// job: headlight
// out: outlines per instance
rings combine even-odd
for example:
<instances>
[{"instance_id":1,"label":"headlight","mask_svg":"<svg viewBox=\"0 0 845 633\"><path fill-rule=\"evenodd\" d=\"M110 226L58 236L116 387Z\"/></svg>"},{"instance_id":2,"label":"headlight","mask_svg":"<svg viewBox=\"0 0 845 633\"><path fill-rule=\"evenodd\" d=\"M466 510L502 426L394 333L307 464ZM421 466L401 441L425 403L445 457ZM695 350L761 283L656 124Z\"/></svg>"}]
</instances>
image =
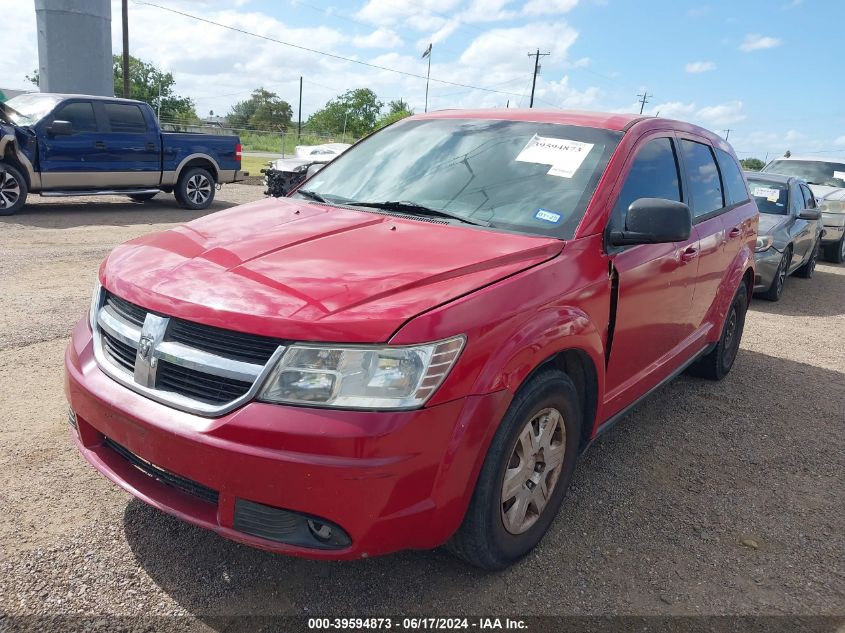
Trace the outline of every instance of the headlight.
<instances>
[{"instance_id":1,"label":"headlight","mask_svg":"<svg viewBox=\"0 0 845 633\"><path fill-rule=\"evenodd\" d=\"M97 314L101 304L102 288L98 280L95 286L92 296L89 311L89 325L93 331L95 329Z\"/></svg>"},{"instance_id":2,"label":"headlight","mask_svg":"<svg viewBox=\"0 0 845 633\"><path fill-rule=\"evenodd\" d=\"M402 409L422 406L443 382L460 354L465 341L463 335L443 341L422 345L386 347L362 346L329 346L296 344L289 347L269 376L259 395L260 400L277 403L313 405L323 407L377 409Z\"/></svg>"},{"instance_id":3,"label":"headlight","mask_svg":"<svg viewBox=\"0 0 845 633\"><path fill-rule=\"evenodd\" d=\"M827 213L845 213L845 202L841 201L833 200L824 200L820 205L820 211Z\"/></svg>"},{"instance_id":4,"label":"headlight","mask_svg":"<svg viewBox=\"0 0 845 633\"><path fill-rule=\"evenodd\" d=\"M768 250L773 244L773 236L758 236L756 242L755 248L755 252L762 252Z\"/></svg>"}]
</instances>

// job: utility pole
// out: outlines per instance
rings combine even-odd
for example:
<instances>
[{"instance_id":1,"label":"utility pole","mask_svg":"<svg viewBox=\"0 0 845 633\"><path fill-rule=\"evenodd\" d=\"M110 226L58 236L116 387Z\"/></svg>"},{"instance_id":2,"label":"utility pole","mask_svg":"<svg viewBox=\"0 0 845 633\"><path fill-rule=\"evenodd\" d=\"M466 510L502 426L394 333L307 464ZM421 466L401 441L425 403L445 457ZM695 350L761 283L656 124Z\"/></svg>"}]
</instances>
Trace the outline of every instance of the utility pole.
<instances>
[{"instance_id":1,"label":"utility pole","mask_svg":"<svg viewBox=\"0 0 845 633\"><path fill-rule=\"evenodd\" d=\"M301 139L302 119L302 99L303 83L303 79L300 75L299 90L299 97L298 120L298 141L302 140Z\"/></svg>"},{"instance_id":2,"label":"utility pole","mask_svg":"<svg viewBox=\"0 0 845 633\"><path fill-rule=\"evenodd\" d=\"M645 104L649 102L648 97L651 96L653 97L655 95L649 95L646 90L645 92L636 96L640 98L641 107L640 110L640 114L642 114L643 113Z\"/></svg>"},{"instance_id":3,"label":"utility pole","mask_svg":"<svg viewBox=\"0 0 845 633\"><path fill-rule=\"evenodd\" d=\"M725 140L728 141L730 132L733 130L731 129L726 129L725 131L724 129L725 135Z\"/></svg>"},{"instance_id":4,"label":"utility pole","mask_svg":"<svg viewBox=\"0 0 845 633\"><path fill-rule=\"evenodd\" d=\"M545 56L549 56L550 52L545 53L541 53L538 48L535 53L528 53L528 57L534 57L535 61L533 74L531 94L529 108L533 108L534 98L536 83L536 79L540 68L539 61L540 57Z\"/></svg>"},{"instance_id":5,"label":"utility pole","mask_svg":"<svg viewBox=\"0 0 845 633\"><path fill-rule=\"evenodd\" d=\"M422 55L422 58L427 58L428 60L427 76L425 96L425 103L424 112L427 112L427 108L429 91L429 87L431 64L431 58L433 45L431 42L426 50Z\"/></svg>"},{"instance_id":6,"label":"utility pole","mask_svg":"<svg viewBox=\"0 0 845 633\"><path fill-rule=\"evenodd\" d=\"M122 28L123 50L123 98L130 98L129 77L129 42L128 19L128 0L122 0Z\"/></svg>"}]
</instances>

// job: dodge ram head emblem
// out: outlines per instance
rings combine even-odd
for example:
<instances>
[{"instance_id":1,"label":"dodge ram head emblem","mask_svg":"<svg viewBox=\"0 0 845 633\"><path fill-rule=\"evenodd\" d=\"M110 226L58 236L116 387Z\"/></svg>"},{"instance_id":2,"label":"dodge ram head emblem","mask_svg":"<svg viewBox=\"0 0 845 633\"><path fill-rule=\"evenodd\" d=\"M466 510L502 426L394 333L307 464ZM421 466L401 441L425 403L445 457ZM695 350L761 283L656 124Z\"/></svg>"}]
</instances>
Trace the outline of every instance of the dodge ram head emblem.
<instances>
[{"instance_id":1,"label":"dodge ram head emblem","mask_svg":"<svg viewBox=\"0 0 845 633\"><path fill-rule=\"evenodd\" d=\"M145 361L149 359L150 355L153 345L153 339L149 337L145 336L140 339L138 349L138 353L141 359Z\"/></svg>"}]
</instances>

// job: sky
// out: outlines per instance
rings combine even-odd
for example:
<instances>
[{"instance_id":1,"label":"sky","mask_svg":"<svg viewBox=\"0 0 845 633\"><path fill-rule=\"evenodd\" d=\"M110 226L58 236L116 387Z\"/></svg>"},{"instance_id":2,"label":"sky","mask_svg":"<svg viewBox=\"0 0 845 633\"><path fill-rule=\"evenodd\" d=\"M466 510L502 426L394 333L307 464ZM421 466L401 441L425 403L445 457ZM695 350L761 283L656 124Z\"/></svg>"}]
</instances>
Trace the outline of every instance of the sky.
<instances>
[{"instance_id":1,"label":"sky","mask_svg":"<svg viewBox=\"0 0 845 633\"><path fill-rule=\"evenodd\" d=\"M639 112L638 94L649 93L644 112L694 122L727 137L740 157L772 158L783 153L845 155L845 84L838 81L841 27L836 19L838 0L394 0L148 0L159 5L267 37L382 67L377 68L333 58L211 25L134 0L129 1L130 53L173 73L178 94L194 98L199 115L225 114L233 103L247 98L253 88L264 86L292 104L296 116L300 75L303 79L303 119L346 89L369 87L385 102L402 97L417 112L424 111L426 61L420 54L433 43L429 109L484 107L528 107L534 61L529 52L545 52L537 81L535 107L628 112ZM0 88L30 88L24 77L38 66L35 12L32 0L0 0L4 25ZM112 0L113 50L120 53L120 0Z\"/></svg>"}]
</instances>

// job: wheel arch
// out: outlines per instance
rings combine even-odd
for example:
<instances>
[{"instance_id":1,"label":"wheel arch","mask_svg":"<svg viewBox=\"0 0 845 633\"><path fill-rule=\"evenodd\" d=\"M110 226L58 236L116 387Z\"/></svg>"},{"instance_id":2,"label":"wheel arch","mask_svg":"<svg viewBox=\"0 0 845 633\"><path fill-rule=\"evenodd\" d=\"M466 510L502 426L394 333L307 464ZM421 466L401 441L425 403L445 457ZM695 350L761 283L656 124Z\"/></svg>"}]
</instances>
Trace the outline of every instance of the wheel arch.
<instances>
[{"instance_id":1,"label":"wheel arch","mask_svg":"<svg viewBox=\"0 0 845 633\"><path fill-rule=\"evenodd\" d=\"M31 191L33 188L33 173L31 165L28 161L21 160L21 156L17 149L16 143L13 138L4 137L0 143L0 162L10 165L19 171L26 181L27 189ZM40 183L35 183L36 186Z\"/></svg>"},{"instance_id":2,"label":"wheel arch","mask_svg":"<svg viewBox=\"0 0 845 633\"><path fill-rule=\"evenodd\" d=\"M219 166L215 160L210 156L205 154L193 154L182 160L176 170L174 182L178 183L183 174L189 169L196 167L203 168L209 171L213 178L215 183L219 183Z\"/></svg>"}]
</instances>

